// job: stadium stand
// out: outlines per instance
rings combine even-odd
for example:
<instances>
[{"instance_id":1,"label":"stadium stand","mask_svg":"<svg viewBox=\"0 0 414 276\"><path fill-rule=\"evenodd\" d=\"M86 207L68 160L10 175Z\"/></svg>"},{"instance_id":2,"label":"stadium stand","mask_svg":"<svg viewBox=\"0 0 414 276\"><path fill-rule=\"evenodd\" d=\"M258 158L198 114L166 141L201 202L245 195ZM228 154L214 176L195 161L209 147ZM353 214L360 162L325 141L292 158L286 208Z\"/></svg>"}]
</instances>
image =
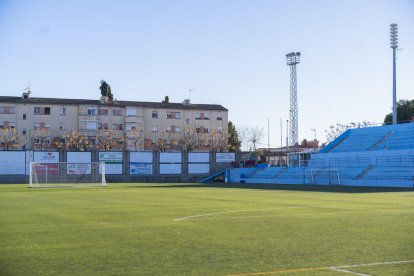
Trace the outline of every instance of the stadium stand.
<instances>
[{"instance_id":1,"label":"stadium stand","mask_svg":"<svg viewBox=\"0 0 414 276\"><path fill-rule=\"evenodd\" d=\"M304 184L327 185L368 186L409 187L414 187L414 122L404 124L348 129L333 141L316 153L311 154L311 160L304 166L270 167L254 171L243 172L241 168L238 174L233 172L229 178L230 182L273 184Z\"/></svg>"}]
</instances>

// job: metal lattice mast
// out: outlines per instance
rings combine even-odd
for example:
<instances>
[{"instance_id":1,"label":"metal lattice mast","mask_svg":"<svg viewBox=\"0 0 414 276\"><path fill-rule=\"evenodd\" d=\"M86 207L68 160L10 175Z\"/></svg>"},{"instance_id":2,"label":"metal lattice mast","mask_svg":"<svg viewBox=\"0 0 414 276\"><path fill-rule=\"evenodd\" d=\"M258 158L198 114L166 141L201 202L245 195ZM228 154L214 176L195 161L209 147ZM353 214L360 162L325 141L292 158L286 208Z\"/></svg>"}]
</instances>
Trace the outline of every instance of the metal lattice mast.
<instances>
[{"instance_id":1,"label":"metal lattice mast","mask_svg":"<svg viewBox=\"0 0 414 276\"><path fill-rule=\"evenodd\" d=\"M297 89L297 79L296 66L300 61L301 52L292 52L286 55L287 65L290 66L290 122L289 145L294 146L298 145L298 112Z\"/></svg>"},{"instance_id":2,"label":"metal lattice mast","mask_svg":"<svg viewBox=\"0 0 414 276\"><path fill-rule=\"evenodd\" d=\"M396 89L396 51L398 47L398 25L395 23L391 24L390 25L390 46L393 50L393 97L392 118L392 122L393 124L397 124L397 118Z\"/></svg>"}]
</instances>

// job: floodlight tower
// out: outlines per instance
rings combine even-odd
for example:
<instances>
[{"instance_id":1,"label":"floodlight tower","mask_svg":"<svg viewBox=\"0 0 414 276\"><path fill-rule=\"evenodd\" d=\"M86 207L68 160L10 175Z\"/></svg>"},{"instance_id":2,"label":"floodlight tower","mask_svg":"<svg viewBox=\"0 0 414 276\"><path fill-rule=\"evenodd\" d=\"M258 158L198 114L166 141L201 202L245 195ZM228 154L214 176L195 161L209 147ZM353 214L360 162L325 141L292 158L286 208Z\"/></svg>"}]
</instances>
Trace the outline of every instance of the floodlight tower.
<instances>
[{"instance_id":1,"label":"floodlight tower","mask_svg":"<svg viewBox=\"0 0 414 276\"><path fill-rule=\"evenodd\" d=\"M292 52L287 54L286 55L287 65L290 66L290 129L289 138L290 146L294 146L298 145L298 113L297 90L297 83L296 64L300 64L300 60L301 52Z\"/></svg>"},{"instance_id":2,"label":"floodlight tower","mask_svg":"<svg viewBox=\"0 0 414 276\"><path fill-rule=\"evenodd\" d=\"M398 47L398 25L395 23L391 24L390 25L390 46L393 50L393 108L392 112L393 124L397 124L397 117L396 96L396 51Z\"/></svg>"}]
</instances>

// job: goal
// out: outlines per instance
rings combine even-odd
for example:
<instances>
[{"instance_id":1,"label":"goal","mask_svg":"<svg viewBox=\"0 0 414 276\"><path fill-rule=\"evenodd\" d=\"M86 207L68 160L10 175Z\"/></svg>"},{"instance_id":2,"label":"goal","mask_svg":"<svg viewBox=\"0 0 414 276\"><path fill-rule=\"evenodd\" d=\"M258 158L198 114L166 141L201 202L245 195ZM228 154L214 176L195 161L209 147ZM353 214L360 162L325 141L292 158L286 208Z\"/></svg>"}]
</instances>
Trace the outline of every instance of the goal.
<instances>
[{"instance_id":1,"label":"goal","mask_svg":"<svg viewBox=\"0 0 414 276\"><path fill-rule=\"evenodd\" d=\"M29 187L33 188L38 187L80 187L107 186L105 170L105 162L93 162L85 163L69 162L43 163L31 162L30 164Z\"/></svg>"},{"instance_id":2,"label":"goal","mask_svg":"<svg viewBox=\"0 0 414 276\"><path fill-rule=\"evenodd\" d=\"M327 185L341 185L340 180L338 169L313 169L311 170L312 184Z\"/></svg>"}]
</instances>

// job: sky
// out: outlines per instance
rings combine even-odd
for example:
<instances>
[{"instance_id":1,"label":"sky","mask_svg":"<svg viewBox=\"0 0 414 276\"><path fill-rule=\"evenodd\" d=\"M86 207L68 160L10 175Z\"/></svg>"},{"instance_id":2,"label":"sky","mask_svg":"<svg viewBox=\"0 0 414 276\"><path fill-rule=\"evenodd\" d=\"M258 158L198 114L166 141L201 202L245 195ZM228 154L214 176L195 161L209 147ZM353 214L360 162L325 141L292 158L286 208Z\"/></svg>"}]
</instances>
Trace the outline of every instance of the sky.
<instances>
[{"instance_id":1,"label":"sky","mask_svg":"<svg viewBox=\"0 0 414 276\"><path fill-rule=\"evenodd\" d=\"M167 94L172 102L181 102L189 97L192 103L219 104L229 109L229 119L238 127L250 128L259 127L264 129L262 147L267 147L269 137L270 147L279 147L282 141L285 146L286 122L289 117L290 69L286 64L286 53L301 52L301 62L297 66L297 75L299 140L316 138L323 142L331 125L365 121L381 123L392 107L392 52L389 41L389 24L397 22L399 30L399 49L397 53L397 99L414 99L414 0L290 0L152 0L121 1L47 0L29 1L21 0L0 0L0 96L19 96L29 83L33 97L46 97L100 99L100 80L108 81L115 99L121 100L161 102Z\"/></svg>"}]
</instances>

